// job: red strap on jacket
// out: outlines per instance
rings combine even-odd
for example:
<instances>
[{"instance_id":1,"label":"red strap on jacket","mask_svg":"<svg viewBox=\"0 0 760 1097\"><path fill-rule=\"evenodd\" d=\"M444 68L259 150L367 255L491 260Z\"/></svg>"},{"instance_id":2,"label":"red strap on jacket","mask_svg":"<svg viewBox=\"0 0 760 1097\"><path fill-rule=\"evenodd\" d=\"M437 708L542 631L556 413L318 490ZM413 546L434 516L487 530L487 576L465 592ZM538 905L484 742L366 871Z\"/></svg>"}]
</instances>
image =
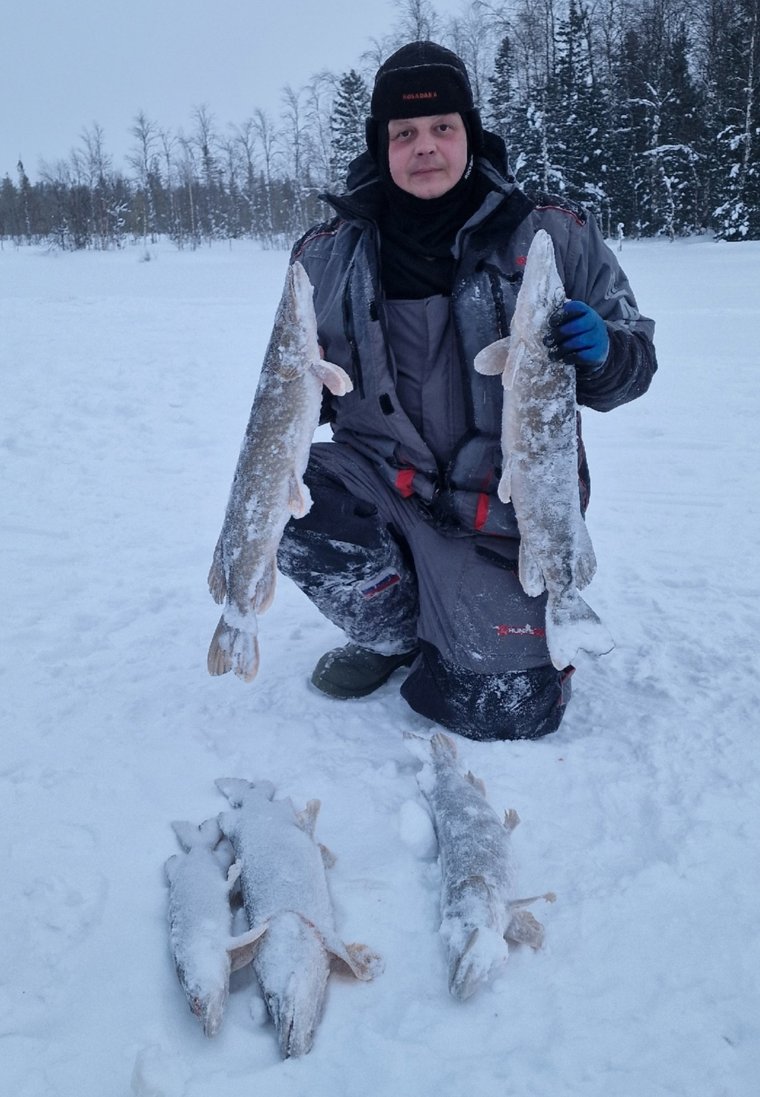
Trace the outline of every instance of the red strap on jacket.
<instances>
[{"instance_id":1,"label":"red strap on jacket","mask_svg":"<svg viewBox=\"0 0 760 1097\"><path fill-rule=\"evenodd\" d=\"M414 494L414 490L413 481L417 471L413 468L406 468L398 471L396 478L395 485L402 497L407 498Z\"/></svg>"}]
</instances>

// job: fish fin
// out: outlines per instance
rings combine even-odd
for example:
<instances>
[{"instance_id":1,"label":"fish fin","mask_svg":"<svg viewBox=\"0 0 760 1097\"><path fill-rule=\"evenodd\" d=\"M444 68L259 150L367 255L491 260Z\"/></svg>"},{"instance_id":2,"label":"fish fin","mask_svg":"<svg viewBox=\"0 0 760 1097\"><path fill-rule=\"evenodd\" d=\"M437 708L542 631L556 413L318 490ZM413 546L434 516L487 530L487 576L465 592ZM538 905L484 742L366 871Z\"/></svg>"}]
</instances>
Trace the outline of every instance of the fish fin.
<instances>
[{"instance_id":1,"label":"fish fin","mask_svg":"<svg viewBox=\"0 0 760 1097\"><path fill-rule=\"evenodd\" d=\"M312 500L310 493L303 480L296 472L292 472L288 484L288 494L287 507L291 514L296 518L300 518L306 515L311 508Z\"/></svg>"},{"instance_id":2,"label":"fish fin","mask_svg":"<svg viewBox=\"0 0 760 1097\"><path fill-rule=\"evenodd\" d=\"M477 372L485 376L495 376L503 374L505 369L510 342L510 337L508 336L482 348L474 358L474 367Z\"/></svg>"},{"instance_id":3,"label":"fish fin","mask_svg":"<svg viewBox=\"0 0 760 1097\"><path fill-rule=\"evenodd\" d=\"M455 741L450 737L442 732L438 732L433 735L430 741L433 753L451 760L455 760L458 754Z\"/></svg>"},{"instance_id":4,"label":"fish fin","mask_svg":"<svg viewBox=\"0 0 760 1097\"><path fill-rule=\"evenodd\" d=\"M166 861L164 867L167 881L171 884L174 882L179 866L180 858L180 854L174 854Z\"/></svg>"},{"instance_id":5,"label":"fish fin","mask_svg":"<svg viewBox=\"0 0 760 1097\"><path fill-rule=\"evenodd\" d=\"M227 950L230 956L231 966L231 971L237 971L249 964L257 951L260 940L268 928L268 921L239 936L230 939L227 946Z\"/></svg>"},{"instance_id":6,"label":"fish fin","mask_svg":"<svg viewBox=\"0 0 760 1097\"><path fill-rule=\"evenodd\" d=\"M295 818L297 826L313 838L317 819L321 805L321 802L317 799L313 799L308 802L303 810L296 813Z\"/></svg>"},{"instance_id":7,"label":"fish fin","mask_svg":"<svg viewBox=\"0 0 760 1097\"><path fill-rule=\"evenodd\" d=\"M321 359L311 365L312 370L332 395L343 396L353 390L353 384L348 374L339 366Z\"/></svg>"},{"instance_id":8,"label":"fish fin","mask_svg":"<svg viewBox=\"0 0 760 1097\"><path fill-rule=\"evenodd\" d=\"M214 552L212 562L208 576L208 584L210 592L214 600L218 604L223 604L226 598L227 592L227 587L223 561L223 551L222 538L220 534Z\"/></svg>"},{"instance_id":9,"label":"fish fin","mask_svg":"<svg viewBox=\"0 0 760 1097\"><path fill-rule=\"evenodd\" d=\"M277 571L276 564L276 559L274 555L265 565L263 572L256 585L253 600L253 609L256 614L262 614L270 608L275 595Z\"/></svg>"},{"instance_id":10,"label":"fish fin","mask_svg":"<svg viewBox=\"0 0 760 1097\"><path fill-rule=\"evenodd\" d=\"M484 781L480 778L476 777L470 770L465 774L465 778L477 791L481 793L484 798L487 796L486 787Z\"/></svg>"},{"instance_id":11,"label":"fish fin","mask_svg":"<svg viewBox=\"0 0 760 1097\"><path fill-rule=\"evenodd\" d=\"M426 736L407 731L403 731L403 736L404 742L407 748L414 757L423 764L429 764L431 759L432 739Z\"/></svg>"},{"instance_id":12,"label":"fish fin","mask_svg":"<svg viewBox=\"0 0 760 1097\"><path fill-rule=\"evenodd\" d=\"M183 850L189 851L196 842L199 834L198 827L191 823L186 821L174 821L171 825L180 844Z\"/></svg>"},{"instance_id":13,"label":"fish fin","mask_svg":"<svg viewBox=\"0 0 760 1097\"><path fill-rule=\"evenodd\" d=\"M541 948L544 938L544 927L528 910L518 910L513 913L504 935L506 940L518 944L526 944L535 949Z\"/></svg>"},{"instance_id":14,"label":"fish fin","mask_svg":"<svg viewBox=\"0 0 760 1097\"><path fill-rule=\"evenodd\" d=\"M208 819L198 826L185 821L174 821L171 825L183 849L187 851L195 847L200 847L213 851L219 843L222 837L217 821L213 819Z\"/></svg>"},{"instance_id":15,"label":"fish fin","mask_svg":"<svg viewBox=\"0 0 760 1097\"><path fill-rule=\"evenodd\" d=\"M511 484L512 478L512 456L510 453L504 462L502 474L497 489L497 495L502 502L507 503L511 502L512 492Z\"/></svg>"},{"instance_id":16,"label":"fish fin","mask_svg":"<svg viewBox=\"0 0 760 1097\"><path fill-rule=\"evenodd\" d=\"M509 357L506 366L503 379L505 389L512 389L514 385L517 375L528 353L526 345L522 342L519 342Z\"/></svg>"},{"instance_id":17,"label":"fish fin","mask_svg":"<svg viewBox=\"0 0 760 1097\"><path fill-rule=\"evenodd\" d=\"M321 843L318 844L324 867L327 869L333 868L336 863L337 859L335 855L328 847Z\"/></svg>"},{"instance_id":18,"label":"fish fin","mask_svg":"<svg viewBox=\"0 0 760 1097\"><path fill-rule=\"evenodd\" d=\"M597 566L596 558L590 536L585 522L579 512L576 536L576 554L574 576L576 587L580 590L584 589L593 579Z\"/></svg>"},{"instance_id":19,"label":"fish fin","mask_svg":"<svg viewBox=\"0 0 760 1097\"><path fill-rule=\"evenodd\" d=\"M362 981L370 981L383 972L384 963L380 955L364 944L356 943L345 944L337 943L334 947L328 944L326 946L332 957L347 968L358 979Z\"/></svg>"},{"instance_id":20,"label":"fish fin","mask_svg":"<svg viewBox=\"0 0 760 1097\"><path fill-rule=\"evenodd\" d=\"M574 588L563 592L562 597L548 599L546 610L546 638L552 662L556 669L563 669L572 664L580 650L598 656L606 654L614 648L614 640L598 616Z\"/></svg>"},{"instance_id":21,"label":"fish fin","mask_svg":"<svg viewBox=\"0 0 760 1097\"><path fill-rule=\"evenodd\" d=\"M518 576L524 591L530 597L538 597L545 589L545 580L537 559L530 547L529 541L523 536L520 541L518 560Z\"/></svg>"},{"instance_id":22,"label":"fish fin","mask_svg":"<svg viewBox=\"0 0 760 1097\"><path fill-rule=\"evenodd\" d=\"M223 838L218 822L215 818L209 818L200 824L196 831L204 845L211 850L215 850Z\"/></svg>"},{"instance_id":23,"label":"fish fin","mask_svg":"<svg viewBox=\"0 0 760 1097\"><path fill-rule=\"evenodd\" d=\"M507 830L511 832L520 823L520 819L519 815L515 809L511 809L505 811L504 820L504 825Z\"/></svg>"},{"instance_id":24,"label":"fish fin","mask_svg":"<svg viewBox=\"0 0 760 1097\"><path fill-rule=\"evenodd\" d=\"M223 872L229 876L236 859L234 849L230 841L221 831L221 826L220 829L221 839L214 849L214 856ZM218 817L216 821L219 826Z\"/></svg>"},{"instance_id":25,"label":"fish fin","mask_svg":"<svg viewBox=\"0 0 760 1097\"><path fill-rule=\"evenodd\" d=\"M252 787L251 783L243 779L231 778L222 778L215 781L216 786L228 800L233 808L238 808L242 805L246 792ZM225 827L220 823L223 831Z\"/></svg>"},{"instance_id":26,"label":"fish fin","mask_svg":"<svg viewBox=\"0 0 760 1097\"><path fill-rule=\"evenodd\" d=\"M535 902L542 901L552 903L556 901L556 893L550 891L541 895L537 895L513 900L509 903L509 911L516 910L527 906Z\"/></svg>"},{"instance_id":27,"label":"fish fin","mask_svg":"<svg viewBox=\"0 0 760 1097\"><path fill-rule=\"evenodd\" d=\"M212 676L224 675L231 670L245 681L250 682L255 678L258 671L260 658L258 640L255 632L236 628L228 624L222 615L211 641L207 657L207 669ZM251 616L251 620L255 628L255 617Z\"/></svg>"}]
</instances>

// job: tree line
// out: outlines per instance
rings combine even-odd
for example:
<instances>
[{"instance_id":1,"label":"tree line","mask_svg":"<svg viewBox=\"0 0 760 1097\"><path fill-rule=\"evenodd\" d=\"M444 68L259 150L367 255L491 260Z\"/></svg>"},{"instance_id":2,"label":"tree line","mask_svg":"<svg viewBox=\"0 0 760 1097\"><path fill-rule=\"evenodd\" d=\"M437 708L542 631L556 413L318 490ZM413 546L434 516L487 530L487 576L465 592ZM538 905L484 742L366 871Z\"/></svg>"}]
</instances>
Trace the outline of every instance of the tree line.
<instances>
[{"instance_id":1,"label":"tree line","mask_svg":"<svg viewBox=\"0 0 760 1097\"><path fill-rule=\"evenodd\" d=\"M283 87L281 113L275 118L258 108L244 123L220 128L208 107L195 108L189 133L167 131L141 111L134 119L126 170L115 169L99 125L84 130L67 160L44 168L33 183L22 164L0 182L0 240L54 244L62 248L111 248L132 240L172 239L180 248L220 239L253 238L268 246L286 246L310 224L331 214L319 195L342 190L348 164L363 148L372 77L379 63L406 40L431 38L452 48L466 61L486 127L506 139L516 180L526 191L558 194L592 209L608 236L675 236L709 231L726 240L760 239L760 0L473 0L458 17L443 21L431 0L395 0L394 34L372 41L352 71L338 75L325 69L300 88Z\"/></svg>"}]
</instances>

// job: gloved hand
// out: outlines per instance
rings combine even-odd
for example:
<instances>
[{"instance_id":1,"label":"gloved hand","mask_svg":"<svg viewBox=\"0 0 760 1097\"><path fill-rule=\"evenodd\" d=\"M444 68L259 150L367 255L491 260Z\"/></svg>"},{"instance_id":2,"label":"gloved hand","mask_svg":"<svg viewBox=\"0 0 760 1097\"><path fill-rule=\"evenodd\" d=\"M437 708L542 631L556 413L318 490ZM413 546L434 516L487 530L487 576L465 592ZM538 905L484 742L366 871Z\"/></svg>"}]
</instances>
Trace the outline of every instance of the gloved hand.
<instances>
[{"instance_id":1,"label":"gloved hand","mask_svg":"<svg viewBox=\"0 0 760 1097\"><path fill-rule=\"evenodd\" d=\"M578 372L588 376L602 369L609 352L609 337L605 323L593 308L579 300L568 300L551 315L549 322L550 331L545 340L552 360L562 360L575 366Z\"/></svg>"}]
</instances>

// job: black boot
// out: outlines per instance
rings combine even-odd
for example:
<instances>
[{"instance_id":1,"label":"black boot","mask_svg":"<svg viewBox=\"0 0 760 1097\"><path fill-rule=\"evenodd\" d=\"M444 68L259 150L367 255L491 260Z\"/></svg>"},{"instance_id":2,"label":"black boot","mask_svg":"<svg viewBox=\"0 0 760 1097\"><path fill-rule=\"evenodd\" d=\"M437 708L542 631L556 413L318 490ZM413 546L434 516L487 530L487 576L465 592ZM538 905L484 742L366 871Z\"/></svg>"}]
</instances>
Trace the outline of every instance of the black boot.
<instances>
[{"instance_id":1,"label":"black boot","mask_svg":"<svg viewBox=\"0 0 760 1097\"><path fill-rule=\"evenodd\" d=\"M359 698L370 694L380 687L396 669L411 665L417 656L417 649L399 654L385 655L354 643L330 651L321 657L314 670L311 679L315 687L329 696L340 699Z\"/></svg>"}]
</instances>

